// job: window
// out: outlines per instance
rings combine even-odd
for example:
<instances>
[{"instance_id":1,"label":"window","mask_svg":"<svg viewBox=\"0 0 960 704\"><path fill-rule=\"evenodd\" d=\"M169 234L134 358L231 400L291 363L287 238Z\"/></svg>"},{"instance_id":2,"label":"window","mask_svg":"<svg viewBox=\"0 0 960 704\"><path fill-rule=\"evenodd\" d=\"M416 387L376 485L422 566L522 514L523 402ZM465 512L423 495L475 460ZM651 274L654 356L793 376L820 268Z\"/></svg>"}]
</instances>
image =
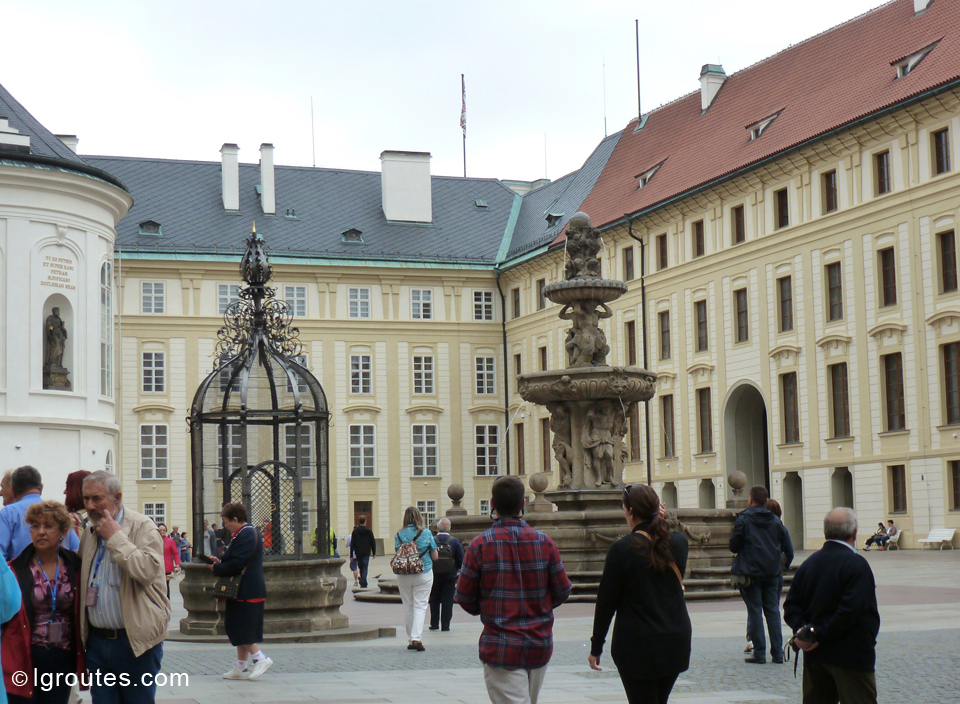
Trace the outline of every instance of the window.
<instances>
[{"instance_id":1,"label":"window","mask_svg":"<svg viewBox=\"0 0 960 704\"><path fill-rule=\"evenodd\" d=\"M293 317L307 317L307 303L306 286L293 285L284 287L284 298Z\"/></svg>"},{"instance_id":2,"label":"window","mask_svg":"<svg viewBox=\"0 0 960 704\"><path fill-rule=\"evenodd\" d=\"M749 340L749 316L747 296L747 289L739 289L734 292L737 320L737 342L745 342Z\"/></svg>"},{"instance_id":3,"label":"window","mask_svg":"<svg viewBox=\"0 0 960 704\"><path fill-rule=\"evenodd\" d=\"M161 282L142 282L141 312L144 314L163 314L165 310L165 283Z\"/></svg>"},{"instance_id":4,"label":"window","mask_svg":"<svg viewBox=\"0 0 960 704\"><path fill-rule=\"evenodd\" d=\"M312 478L313 473L312 432L311 425L301 425L298 430L296 425L285 425L284 433L285 462L292 467L296 466L296 456L298 444L300 449L301 465L301 478Z\"/></svg>"},{"instance_id":5,"label":"window","mask_svg":"<svg viewBox=\"0 0 960 704\"><path fill-rule=\"evenodd\" d=\"M943 345L944 392L946 424L960 424L960 342Z\"/></svg>"},{"instance_id":6,"label":"window","mask_svg":"<svg viewBox=\"0 0 960 704\"><path fill-rule=\"evenodd\" d=\"M489 499L480 499L478 502L478 507L479 515L484 516L490 515L490 503Z\"/></svg>"},{"instance_id":7,"label":"window","mask_svg":"<svg viewBox=\"0 0 960 704\"><path fill-rule=\"evenodd\" d=\"M438 457L437 426L432 424L413 424L412 429L412 456L413 476L420 477L438 477Z\"/></svg>"},{"instance_id":8,"label":"window","mask_svg":"<svg viewBox=\"0 0 960 704\"><path fill-rule=\"evenodd\" d=\"M850 437L848 382L846 362L828 366L828 371L831 388L831 403L833 438Z\"/></svg>"},{"instance_id":9,"label":"window","mask_svg":"<svg viewBox=\"0 0 960 704\"><path fill-rule=\"evenodd\" d=\"M695 304L695 315L697 327L697 339L696 352L708 351L707 305L706 301L697 301Z\"/></svg>"},{"instance_id":10,"label":"window","mask_svg":"<svg viewBox=\"0 0 960 704\"><path fill-rule=\"evenodd\" d=\"M545 288L546 284L545 279L537 279L538 305L538 310L542 310L545 309L547 300L544 293Z\"/></svg>"},{"instance_id":11,"label":"window","mask_svg":"<svg viewBox=\"0 0 960 704\"><path fill-rule=\"evenodd\" d=\"M628 366L635 366L637 363L637 352L636 329L636 325L635 321L627 321L624 326L625 332L624 336L626 345L626 361Z\"/></svg>"},{"instance_id":12,"label":"window","mask_svg":"<svg viewBox=\"0 0 960 704\"><path fill-rule=\"evenodd\" d=\"M165 502L145 502L143 505L143 514L147 517L153 520L154 523L158 525L162 523L166 523Z\"/></svg>"},{"instance_id":13,"label":"window","mask_svg":"<svg viewBox=\"0 0 960 704\"><path fill-rule=\"evenodd\" d=\"M308 391L308 387L306 382L303 377L296 373L293 369L294 377L297 381L297 390L300 395L305 395ZM291 361L308 370L308 362L306 353L290 357ZM293 386L289 378L287 378L286 385L287 393L293 394Z\"/></svg>"},{"instance_id":14,"label":"window","mask_svg":"<svg viewBox=\"0 0 960 704\"><path fill-rule=\"evenodd\" d=\"M953 230L937 234L938 241L940 262L941 290L942 293L954 292L958 290L958 285L956 252L955 235Z\"/></svg>"},{"instance_id":15,"label":"window","mask_svg":"<svg viewBox=\"0 0 960 704\"><path fill-rule=\"evenodd\" d=\"M514 425L516 444L517 474L526 474L525 461L524 423L515 423Z\"/></svg>"},{"instance_id":16,"label":"window","mask_svg":"<svg viewBox=\"0 0 960 704\"><path fill-rule=\"evenodd\" d=\"M375 426L371 424L358 424L349 426L350 477L376 477L375 469L376 463Z\"/></svg>"},{"instance_id":17,"label":"window","mask_svg":"<svg viewBox=\"0 0 960 704\"><path fill-rule=\"evenodd\" d=\"M475 358L476 380L476 393L479 395L491 395L496 393L495 376L495 357L478 357Z\"/></svg>"},{"instance_id":18,"label":"window","mask_svg":"<svg viewBox=\"0 0 960 704\"><path fill-rule=\"evenodd\" d=\"M792 281L792 277L787 276L777 279L777 288L779 303L779 331L784 332L793 331L793 326Z\"/></svg>"},{"instance_id":19,"label":"window","mask_svg":"<svg viewBox=\"0 0 960 704\"><path fill-rule=\"evenodd\" d=\"M541 448L542 462L541 472L551 472L551 449L550 418L540 418L540 425Z\"/></svg>"},{"instance_id":20,"label":"window","mask_svg":"<svg viewBox=\"0 0 960 704\"><path fill-rule=\"evenodd\" d=\"M144 352L142 355L142 391L145 393L162 393L165 389L165 353L161 352Z\"/></svg>"},{"instance_id":21,"label":"window","mask_svg":"<svg viewBox=\"0 0 960 704\"><path fill-rule=\"evenodd\" d=\"M697 417L699 432L699 453L709 453L713 451L712 442L712 422L711 391L710 387L696 390L698 409Z\"/></svg>"},{"instance_id":22,"label":"window","mask_svg":"<svg viewBox=\"0 0 960 704\"><path fill-rule=\"evenodd\" d=\"M351 355L351 394L371 394L371 355L361 354L359 355Z\"/></svg>"},{"instance_id":23,"label":"window","mask_svg":"<svg viewBox=\"0 0 960 704\"><path fill-rule=\"evenodd\" d=\"M413 372L414 394L434 394L434 358L431 356L413 356Z\"/></svg>"},{"instance_id":24,"label":"window","mask_svg":"<svg viewBox=\"0 0 960 704\"><path fill-rule=\"evenodd\" d=\"M511 293L512 297L512 303L513 313L512 317L515 319L520 317L521 313L521 297L519 288L514 288Z\"/></svg>"},{"instance_id":25,"label":"window","mask_svg":"<svg viewBox=\"0 0 960 704\"><path fill-rule=\"evenodd\" d=\"M888 150L874 155L875 185L876 195L882 195L892 191L890 165L890 154Z\"/></svg>"},{"instance_id":26,"label":"window","mask_svg":"<svg viewBox=\"0 0 960 704\"><path fill-rule=\"evenodd\" d=\"M518 392L519 386L519 376L522 372L522 359L521 354L514 354L514 366L515 392Z\"/></svg>"},{"instance_id":27,"label":"window","mask_svg":"<svg viewBox=\"0 0 960 704\"><path fill-rule=\"evenodd\" d=\"M960 510L960 461L952 460L948 462L952 490L951 495L951 510Z\"/></svg>"},{"instance_id":28,"label":"window","mask_svg":"<svg viewBox=\"0 0 960 704\"><path fill-rule=\"evenodd\" d=\"M935 175L946 173L951 170L950 156L949 129L943 129L932 133L934 160L934 171Z\"/></svg>"},{"instance_id":29,"label":"window","mask_svg":"<svg viewBox=\"0 0 960 704\"><path fill-rule=\"evenodd\" d=\"M362 319L370 318L370 288L348 288L349 314L349 318Z\"/></svg>"},{"instance_id":30,"label":"window","mask_svg":"<svg viewBox=\"0 0 960 704\"><path fill-rule=\"evenodd\" d=\"M661 234L656 237L656 246L657 252L658 270L662 270L668 267L668 259L667 236L666 234Z\"/></svg>"},{"instance_id":31,"label":"window","mask_svg":"<svg viewBox=\"0 0 960 704\"><path fill-rule=\"evenodd\" d=\"M775 220L775 228L780 229L789 226L789 205L788 190L784 188L774 192Z\"/></svg>"},{"instance_id":32,"label":"window","mask_svg":"<svg viewBox=\"0 0 960 704\"><path fill-rule=\"evenodd\" d=\"M897 301L896 276L896 270L894 248L886 248L878 251L882 285L881 288L881 306L886 306L895 305Z\"/></svg>"},{"instance_id":33,"label":"window","mask_svg":"<svg viewBox=\"0 0 960 704\"><path fill-rule=\"evenodd\" d=\"M829 321L835 321L843 318L842 284L841 275L841 267L839 262L827 264L826 268L829 308Z\"/></svg>"},{"instance_id":34,"label":"window","mask_svg":"<svg viewBox=\"0 0 960 704\"><path fill-rule=\"evenodd\" d=\"M416 504L417 508L421 513L424 521L424 525L429 527L436 521L437 515L436 500L417 500Z\"/></svg>"},{"instance_id":35,"label":"window","mask_svg":"<svg viewBox=\"0 0 960 704\"><path fill-rule=\"evenodd\" d=\"M104 470L110 473L114 473L114 467L113 454L112 449L108 449L106 453L105 461L104 466Z\"/></svg>"},{"instance_id":36,"label":"window","mask_svg":"<svg viewBox=\"0 0 960 704\"><path fill-rule=\"evenodd\" d=\"M797 390L797 374L793 372L781 375L782 406L783 416L783 442L787 444L800 442L800 429Z\"/></svg>"},{"instance_id":37,"label":"window","mask_svg":"<svg viewBox=\"0 0 960 704\"><path fill-rule=\"evenodd\" d=\"M745 242L746 237L745 224L745 215L744 206L731 207L731 225L733 245Z\"/></svg>"},{"instance_id":38,"label":"window","mask_svg":"<svg viewBox=\"0 0 960 704\"><path fill-rule=\"evenodd\" d=\"M140 426L140 479L168 479L168 426L163 424L146 424Z\"/></svg>"},{"instance_id":39,"label":"window","mask_svg":"<svg viewBox=\"0 0 960 704\"><path fill-rule=\"evenodd\" d=\"M302 532L310 532L310 505L308 500L301 500L300 513L300 527ZM287 507L287 519L292 530L296 524L296 520L297 510L295 501L289 501Z\"/></svg>"},{"instance_id":40,"label":"window","mask_svg":"<svg viewBox=\"0 0 960 704\"><path fill-rule=\"evenodd\" d=\"M905 465L894 465L889 467L891 486L891 503L893 512L898 513L907 511L907 493Z\"/></svg>"},{"instance_id":41,"label":"window","mask_svg":"<svg viewBox=\"0 0 960 704\"><path fill-rule=\"evenodd\" d=\"M227 284L221 283L217 285L218 295L218 315L224 315L227 311L229 305L239 300L239 285L235 284Z\"/></svg>"},{"instance_id":42,"label":"window","mask_svg":"<svg viewBox=\"0 0 960 704\"><path fill-rule=\"evenodd\" d=\"M474 291L474 321L490 321L494 320L493 292L489 291Z\"/></svg>"},{"instance_id":43,"label":"window","mask_svg":"<svg viewBox=\"0 0 960 704\"><path fill-rule=\"evenodd\" d=\"M905 429L905 418L903 384L902 365L901 353L895 353L881 356L884 370L884 377L887 425L886 430L892 431Z\"/></svg>"},{"instance_id":44,"label":"window","mask_svg":"<svg viewBox=\"0 0 960 704\"><path fill-rule=\"evenodd\" d=\"M631 281L634 277L634 248L631 246L625 248L622 250L623 276L624 281Z\"/></svg>"},{"instance_id":45,"label":"window","mask_svg":"<svg viewBox=\"0 0 960 704\"><path fill-rule=\"evenodd\" d=\"M545 346L539 348L539 359L540 371L546 371L548 367L547 353L547 349Z\"/></svg>"},{"instance_id":46,"label":"window","mask_svg":"<svg viewBox=\"0 0 960 704\"><path fill-rule=\"evenodd\" d=\"M821 175L822 193L822 211L824 214L838 210L837 170L832 170Z\"/></svg>"},{"instance_id":47,"label":"window","mask_svg":"<svg viewBox=\"0 0 960 704\"><path fill-rule=\"evenodd\" d=\"M217 454L218 476L224 478L224 468L226 468L226 477L230 475L242 466L243 462L241 439L241 427L234 425L224 425L218 426L217 441Z\"/></svg>"},{"instance_id":48,"label":"window","mask_svg":"<svg viewBox=\"0 0 960 704\"><path fill-rule=\"evenodd\" d=\"M662 439L662 457L669 458L675 457L675 434L674 411L674 399L672 395L665 395L660 397L660 408Z\"/></svg>"},{"instance_id":49,"label":"window","mask_svg":"<svg viewBox=\"0 0 960 704\"><path fill-rule=\"evenodd\" d=\"M423 290L417 289L411 289L411 315L413 319L428 320L433 318L432 311L432 289L427 289Z\"/></svg>"},{"instance_id":50,"label":"window","mask_svg":"<svg viewBox=\"0 0 960 704\"><path fill-rule=\"evenodd\" d=\"M219 377L219 390L221 394L227 393L228 389L233 393L239 392L240 388L240 375L239 373L231 386L230 380L233 372L233 368L229 366L225 366L220 370Z\"/></svg>"},{"instance_id":51,"label":"window","mask_svg":"<svg viewBox=\"0 0 960 704\"><path fill-rule=\"evenodd\" d=\"M640 444L640 429L638 405L634 404L628 415L628 422L630 438L630 461L635 462L640 461L641 457L640 453L641 449Z\"/></svg>"},{"instance_id":52,"label":"window","mask_svg":"<svg viewBox=\"0 0 960 704\"><path fill-rule=\"evenodd\" d=\"M702 257L705 251L704 222L701 220L693 223L692 226L692 252L694 258Z\"/></svg>"},{"instance_id":53,"label":"window","mask_svg":"<svg viewBox=\"0 0 960 704\"><path fill-rule=\"evenodd\" d=\"M499 426L495 425L479 425L475 427L476 449L476 476L498 476Z\"/></svg>"},{"instance_id":54,"label":"window","mask_svg":"<svg viewBox=\"0 0 960 704\"><path fill-rule=\"evenodd\" d=\"M668 310L658 313L659 327L660 355L660 360L667 360L671 358L670 314Z\"/></svg>"},{"instance_id":55,"label":"window","mask_svg":"<svg viewBox=\"0 0 960 704\"><path fill-rule=\"evenodd\" d=\"M101 267L100 276L100 395L106 397L113 397L113 338L114 322L112 312L112 263L104 262Z\"/></svg>"}]
</instances>

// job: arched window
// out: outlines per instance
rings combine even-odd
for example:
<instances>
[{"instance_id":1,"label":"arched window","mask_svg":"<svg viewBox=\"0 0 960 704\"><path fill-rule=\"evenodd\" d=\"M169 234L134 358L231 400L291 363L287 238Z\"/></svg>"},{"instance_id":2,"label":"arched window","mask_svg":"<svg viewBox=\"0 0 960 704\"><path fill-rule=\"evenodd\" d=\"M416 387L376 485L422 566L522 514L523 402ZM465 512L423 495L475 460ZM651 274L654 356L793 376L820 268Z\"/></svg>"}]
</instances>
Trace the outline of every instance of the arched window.
<instances>
[{"instance_id":1,"label":"arched window","mask_svg":"<svg viewBox=\"0 0 960 704\"><path fill-rule=\"evenodd\" d=\"M114 466L112 449L108 449L106 454L105 465L104 470L110 473L114 473Z\"/></svg>"},{"instance_id":2,"label":"arched window","mask_svg":"<svg viewBox=\"0 0 960 704\"><path fill-rule=\"evenodd\" d=\"M113 326L112 303L112 264L108 261L102 264L100 275L100 395L106 397L113 397Z\"/></svg>"}]
</instances>

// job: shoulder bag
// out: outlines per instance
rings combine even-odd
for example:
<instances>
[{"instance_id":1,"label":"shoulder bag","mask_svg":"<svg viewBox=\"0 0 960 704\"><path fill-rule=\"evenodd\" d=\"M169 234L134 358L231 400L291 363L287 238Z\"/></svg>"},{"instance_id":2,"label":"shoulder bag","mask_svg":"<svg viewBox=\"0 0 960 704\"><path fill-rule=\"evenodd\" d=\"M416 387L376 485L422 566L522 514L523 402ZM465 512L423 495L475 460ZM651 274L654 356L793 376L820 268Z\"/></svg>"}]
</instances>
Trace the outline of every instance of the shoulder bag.
<instances>
[{"instance_id":1,"label":"shoulder bag","mask_svg":"<svg viewBox=\"0 0 960 704\"><path fill-rule=\"evenodd\" d=\"M222 576L218 577L213 588L212 597L219 599L237 599L240 583L251 561L259 546L259 536L256 536L254 549L240 574L229 576Z\"/></svg>"}]
</instances>

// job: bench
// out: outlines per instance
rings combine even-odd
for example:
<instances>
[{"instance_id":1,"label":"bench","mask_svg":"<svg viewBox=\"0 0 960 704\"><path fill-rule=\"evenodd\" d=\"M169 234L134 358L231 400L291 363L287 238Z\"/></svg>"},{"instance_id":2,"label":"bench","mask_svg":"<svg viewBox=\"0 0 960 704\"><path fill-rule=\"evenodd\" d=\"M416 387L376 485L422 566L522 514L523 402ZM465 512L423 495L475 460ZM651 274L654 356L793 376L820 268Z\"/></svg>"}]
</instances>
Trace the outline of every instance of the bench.
<instances>
[{"instance_id":1,"label":"bench","mask_svg":"<svg viewBox=\"0 0 960 704\"><path fill-rule=\"evenodd\" d=\"M927 538L923 538L918 540L921 545L921 550L926 543L933 544L939 543L941 551L946 543L953 549L952 540L957 529L943 528L941 529L932 529Z\"/></svg>"},{"instance_id":2,"label":"bench","mask_svg":"<svg viewBox=\"0 0 960 704\"><path fill-rule=\"evenodd\" d=\"M881 549L885 549L889 551L895 548L898 550L900 550L898 543L901 536L904 531L899 529L896 534L889 538L889 539L886 543L882 545Z\"/></svg>"}]
</instances>

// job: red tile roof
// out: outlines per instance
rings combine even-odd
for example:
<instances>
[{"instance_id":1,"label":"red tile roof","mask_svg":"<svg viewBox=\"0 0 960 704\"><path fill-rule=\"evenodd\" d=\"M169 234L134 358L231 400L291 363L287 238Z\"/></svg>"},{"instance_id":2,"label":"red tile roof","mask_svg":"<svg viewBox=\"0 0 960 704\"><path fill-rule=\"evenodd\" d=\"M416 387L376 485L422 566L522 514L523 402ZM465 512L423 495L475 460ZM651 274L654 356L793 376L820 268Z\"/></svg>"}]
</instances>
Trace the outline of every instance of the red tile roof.
<instances>
[{"instance_id":1,"label":"red tile roof","mask_svg":"<svg viewBox=\"0 0 960 704\"><path fill-rule=\"evenodd\" d=\"M649 113L644 129L634 134L636 119L627 125L600 178L581 207L598 228L783 151L798 144L960 77L960 0L935 0L925 13L915 17L913 0L895 0L729 76L707 112L702 116L699 90ZM943 39L907 77L896 79L897 72L892 63ZM780 114L759 139L750 142L747 127L781 110ZM637 189L637 176L664 160L663 165L644 189Z\"/></svg>"}]
</instances>

